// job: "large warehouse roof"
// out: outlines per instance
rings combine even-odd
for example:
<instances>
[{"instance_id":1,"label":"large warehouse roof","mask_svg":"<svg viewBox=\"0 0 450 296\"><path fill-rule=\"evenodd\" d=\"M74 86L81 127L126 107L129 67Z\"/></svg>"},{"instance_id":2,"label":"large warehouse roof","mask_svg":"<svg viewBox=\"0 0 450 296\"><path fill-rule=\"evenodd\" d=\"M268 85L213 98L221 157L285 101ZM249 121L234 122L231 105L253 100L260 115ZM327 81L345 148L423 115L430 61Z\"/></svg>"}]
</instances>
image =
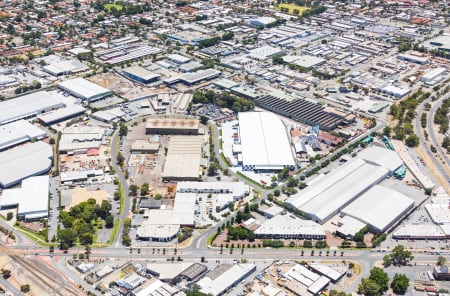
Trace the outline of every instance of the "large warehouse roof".
<instances>
[{"instance_id":1,"label":"large warehouse roof","mask_svg":"<svg viewBox=\"0 0 450 296\"><path fill-rule=\"evenodd\" d=\"M287 236L296 236L301 235L307 237L316 237L325 236L324 230L322 226L310 220L305 220L288 215L278 215L261 224L259 228L255 230L255 234L259 236L273 236L278 235L282 237Z\"/></svg>"},{"instance_id":2,"label":"large warehouse roof","mask_svg":"<svg viewBox=\"0 0 450 296\"><path fill-rule=\"evenodd\" d=\"M47 133L30 123L24 120L20 120L13 122L0 126L0 150L2 150L24 142L33 140L34 139L40 139L46 137Z\"/></svg>"},{"instance_id":3,"label":"large warehouse roof","mask_svg":"<svg viewBox=\"0 0 450 296\"><path fill-rule=\"evenodd\" d=\"M396 152L382 147L375 146L371 146L363 150L358 154L358 158L363 159L368 162L376 164L381 166L387 169L391 172L393 172L399 168L403 163L401 159Z\"/></svg>"},{"instance_id":4,"label":"large warehouse roof","mask_svg":"<svg viewBox=\"0 0 450 296\"><path fill-rule=\"evenodd\" d=\"M221 295L230 287L231 287L250 274L256 269L256 265L252 263L246 264L235 264L231 265L228 269L221 273L215 278L211 278L209 274L196 283L202 288L200 290L202 293L214 295ZM222 268L222 266L218 266L218 268Z\"/></svg>"},{"instance_id":5,"label":"large warehouse roof","mask_svg":"<svg viewBox=\"0 0 450 296\"><path fill-rule=\"evenodd\" d=\"M48 215L48 205L49 183L49 176L47 175L41 176L31 177L22 181L21 188L17 188L4 190L0 199L0 208L11 207L18 206L17 214L27 219L39 219Z\"/></svg>"},{"instance_id":6,"label":"large warehouse roof","mask_svg":"<svg viewBox=\"0 0 450 296\"><path fill-rule=\"evenodd\" d=\"M89 81L83 78L77 78L68 80L61 82L58 86L62 89L81 99L91 101L96 100L102 98L111 94L111 91L107 89Z\"/></svg>"},{"instance_id":7,"label":"large warehouse roof","mask_svg":"<svg viewBox=\"0 0 450 296\"><path fill-rule=\"evenodd\" d=\"M48 172L52 164L53 151L51 146L43 142L39 141L11 149L4 152L0 153L0 185L3 187L9 187L18 183L22 180L28 177Z\"/></svg>"},{"instance_id":8,"label":"large warehouse roof","mask_svg":"<svg viewBox=\"0 0 450 296\"><path fill-rule=\"evenodd\" d=\"M266 112L242 112L238 114L240 136L242 147L243 167L249 166L255 169L281 169L285 166L291 166L295 165L289 141L285 127L279 118L274 114Z\"/></svg>"},{"instance_id":9,"label":"large warehouse roof","mask_svg":"<svg viewBox=\"0 0 450 296\"><path fill-rule=\"evenodd\" d=\"M50 93L44 91L40 91L8 100L0 101L0 125L17 120L27 118L33 117L43 112L58 108L64 107L64 104L55 97Z\"/></svg>"},{"instance_id":10,"label":"large warehouse roof","mask_svg":"<svg viewBox=\"0 0 450 296\"><path fill-rule=\"evenodd\" d=\"M381 232L385 231L403 216L414 206L414 201L402 194L393 190L380 186L374 186L341 211L345 214L353 217L363 222L368 224L373 228Z\"/></svg>"},{"instance_id":11,"label":"large warehouse roof","mask_svg":"<svg viewBox=\"0 0 450 296\"><path fill-rule=\"evenodd\" d=\"M368 188L384 179L388 174L387 170L380 166L370 164L361 159L355 159L334 170L305 189L296 194L287 200L287 203L310 215L315 220L320 223L324 223L341 209L357 197Z\"/></svg>"},{"instance_id":12,"label":"large warehouse roof","mask_svg":"<svg viewBox=\"0 0 450 296\"><path fill-rule=\"evenodd\" d=\"M202 136L172 136L169 142L167 156L162 175L163 179L184 180L195 180L199 178L202 147Z\"/></svg>"},{"instance_id":13,"label":"large warehouse roof","mask_svg":"<svg viewBox=\"0 0 450 296\"><path fill-rule=\"evenodd\" d=\"M42 115L37 118L44 124L51 124L71 118L75 116L80 115L84 113L86 109L80 105L73 105L73 106L62 108Z\"/></svg>"},{"instance_id":14,"label":"large warehouse roof","mask_svg":"<svg viewBox=\"0 0 450 296\"><path fill-rule=\"evenodd\" d=\"M101 144L102 138L105 131L102 127L81 126L72 126L64 129L61 136L59 146L59 152L72 152L78 150L83 151L92 148L99 148Z\"/></svg>"}]
</instances>

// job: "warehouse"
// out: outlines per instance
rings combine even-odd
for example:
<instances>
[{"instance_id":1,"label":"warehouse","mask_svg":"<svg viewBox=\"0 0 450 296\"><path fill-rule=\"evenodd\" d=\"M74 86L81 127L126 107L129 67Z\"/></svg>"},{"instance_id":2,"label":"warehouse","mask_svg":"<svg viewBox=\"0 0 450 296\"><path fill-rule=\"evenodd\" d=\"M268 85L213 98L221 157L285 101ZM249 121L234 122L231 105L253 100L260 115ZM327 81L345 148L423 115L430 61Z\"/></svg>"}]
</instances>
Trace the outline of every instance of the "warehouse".
<instances>
[{"instance_id":1,"label":"warehouse","mask_svg":"<svg viewBox=\"0 0 450 296\"><path fill-rule=\"evenodd\" d=\"M0 153L0 167L2 168L0 171L0 186L4 188L12 186L19 183L24 179L29 177L47 173L50 169L52 165L53 151L52 146L40 141L38 141L10 149Z\"/></svg>"},{"instance_id":2,"label":"warehouse","mask_svg":"<svg viewBox=\"0 0 450 296\"><path fill-rule=\"evenodd\" d=\"M59 61L56 61L46 66L42 67L42 70L54 76L68 75L69 74L81 72L89 70L89 67L88 67L79 61L77 60L63 60Z\"/></svg>"},{"instance_id":3,"label":"warehouse","mask_svg":"<svg viewBox=\"0 0 450 296\"><path fill-rule=\"evenodd\" d=\"M256 265L248 263L249 264L225 264L217 266L214 270L211 271L204 277L196 283L200 288L200 292L206 294L210 294L214 296L219 296L224 294L230 288L235 286L244 279L248 277L252 273L256 270Z\"/></svg>"},{"instance_id":4,"label":"warehouse","mask_svg":"<svg viewBox=\"0 0 450 296\"><path fill-rule=\"evenodd\" d=\"M47 137L47 133L30 123L24 120L20 120L13 122L0 126L0 151L28 141L40 140Z\"/></svg>"},{"instance_id":5,"label":"warehouse","mask_svg":"<svg viewBox=\"0 0 450 296\"><path fill-rule=\"evenodd\" d=\"M49 125L57 123L66 120L70 119L74 117L83 115L86 110L85 108L80 105L72 105L74 106L66 107L62 108L42 115L38 117L40 123L45 125Z\"/></svg>"},{"instance_id":6,"label":"warehouse","mask_svg":"<svg viewBox=\"0 0 450 296\"><path fill-rule=\"evenodd\" d=\"M32 118L42 113L47 112L51 110L61 108L65 105L49 92L41 91L22 96L9 100L5 100L0 102L0 125L4 124L21 119L25 119Z\"/></svg>"},{"instance_id":7,"label":"warehouse","mask_svg":"<svg viewBox=\"0 0 450 296\"><path fill-rule=\"evenodd\" d=\"M102 127L80 126L70 126L72 127L65 128L62 133L59 144L59 153L65 153L69 154L86 153L90 149L94 148L99 149L101 145L102 139L105 131Z\"/></svg>"},{"instance_id":8,"label":"warehouse","mask_svg":"<svg viewBox=\"0 0 450 296\"><path fill-rule=\"evenodd\" d=\"M270 59L277 56L281 55L285 52L284 51L278 48L270 46L265 46L257 48L256 48L250 51L248 56L254 59L262 61L265 60Z\"/></svg>"},{"instance_id":9,"label":"warehouse","mask_svg":"<svg viewBox=\"0 0 450 296\"><path fill-rule=\"evenodd\" d=\"M185 193L208 194L231 194L235 200L239 200L247 196L250 192L250 186L242 182L188 182L177 182L177 193Z\"/></svg>"},{"instance_id":10,"label":"warehouse","mask_svg":"<svg viewBox=\"0 0 450 296\"><path fill-rule=\"evenodd\" d=\"M261 224L254 232L257 238L280 239L325 239L325 232L322 226L310 220L304 220L291 215L284 215L280 214Z\"/></svg>"},{"instance_id":11,"label":"warehouse","mask_svg":"<svg viewBox=\"0 0 450 296\"><path fill-rule=\"evenodd\" d=\"M341 118L337 118L331 114L325 112L324 107L318 103L311 100L301 99L286 100L270 95L265 95L255 99L255 102L258 106L280 114L306 124L313 126L318 125L321 129L331 131L338 127L344 120Z\"/></svg>"},{"instance_id":12,"label":"warehouse","mask_svg":"<svg viewBox=\"0 0 450 296\"><path fill-rule=\"evenodd\" d=\"M49 180L48 174L43 176L37 176L28 178L23 180L20 188L9 189L3 190L0 200L0 209L4 210L5 209L17 207L17 215L18 219L23 219L27 221L39 220L48 216Z\"/></svg>"},{"instance_id":13,"label":"warehouse","mask_svg":"<svg viewBox=\"0 0 450 296\"><path fill-rule=\"evenodd\" d=\"M58 84L58 87L78 98L91 102L98 100L107 96L111 95L111 91L98 85L87 80L83 78L74 78L76 79L67 80L62 82Z\"/></svg>"},{"instance_id":14,"label":"warehouse","mask_svg":"<svg viewBox=\"0 0 450 296\"><path fill-rule=\"evenodd\" d=\"M445 78L448 73L447 69L442 67L438 67L438 68L431 69L424 74L421 79L421 81L428 85L433 85L440 82L441 81Z\"/></svg>"},{"instance_id":15,"label":"warehouse","mask_svg":"<svg viewBox=\"0 0 450 296\"><path fill-rule=\"evenodd\" d=\"M276 22L276 19L272 17L260 17L252 19L249 22L251 26L258 27L266 27L266 26L275 22Z\"/></svg>"},{"instance_id":16,"label":"warehouse","mask_svg":"<svg viewBox=\"0 0 450 296\"><path fill-rule=\"evenodd\" d=\"M117 122L121 120L125 120L127 117L125 112L123 111L118 107L110 109L98 111L92 114L92 118L106 123L110 123Z\"/></svg>"},{"instance_id":17,"label":"warehouse","mask_svg":"<svg viewBox=\"0 0 450 296\"><path fill-rule=\"evenodd\" d=\"M290 63L292 63L298 66L308 69L322 65L326 62L326 60L322 58L314 56L308 55L304 55L300 56L289 56ZM284 60L286 60L286 57L283 57Z\"/></svg>"},{"instance_id":18,"label":"warehouse","mask_svg":"<svg viewBox=\"0 0 450 296\"><path fill-rule=\"evenodd\" d=\"M136 140L131 146L131 153L149 154L153 154L158 152L160 148L160 143L158 142L149 142L145 140Z\"/></svg>"},{"instance_id":19,"label":"warehouse","mask_svg":"<svg viewBox=\"0 0 450 296\"><path fill-rule=\"evenodd\" d=\"M427 57L415 55L408 54L404 53L406 54L398 54L397 58L401 60L405 60L406 61L423 65L429 63L429 59Z\"/></svg>"},{"instance_id":20,"label":"warehouse","mask_svg":"<svg viewBox=\"0 0 450 296\"><path fill-rule=\"evenodd\" d=\"M146 127L146 134L153 134L176 135L197 135L199 132L199 120L194 118L151 118L147 120Z\"/></svg>"},{"instance_id":21,"label":"warehouse","mask_svg":"<svg viewBox=\"0 0 450 296\"><path fill-rule=\"evenodd\" d=\"M187 63L191 61L191 59L178 54L172 54L167 57L168 60L177 64L182 64Z\"/></svg>"},{"instance_id":22,"label":"warehouse","mask_svg":"<svg viewBox=\"0 0 450 296\"><path fill-rule=\"evenodd\" d=\"M186 73L179 77L179 80L185 84L191 86L200 82L210 80L220 76L221 72L215 69L202 69L204 70L199 70L195 72Z\"/></svg>"},{"instance_id":23,"label":"warehouse","mask_svg":"<svg viewBox=\"0 0 450 296\"><path fill-rule=\"evenodd\" d=\"M295 208L309 215L315 221L322 224L359 196L363 192L368 188L384 179L389 174L388 170L382 167L370 164L359 158L348 162L328 174L324 177L319 179L310 186L287 199L286 203L290 206Z\"/></svg>"},{"instance_id":24,"label":"warehouse","mask_svg":"<svg viewBox=\"0 0 450 296\"><path fill-rule=\"evenodd\" d=\"M169 139L167 155L162 175L162 179L165 181L173 180L182 181L195 181L199 179L201 173L200 169L202 149L203 142L201 136L174 136Z\"/></svg>"},{"instance_id":25,"label":"warehouse","mask_svg":"<svg viewBox=\"0 0 450 296\"><path fill-rule=\"evenodd\" d=\"M147 84L159 81L161 77L161 75L152 72L142 67L138 66L131 66L133 67L129 67L122 70L122 73L129 78L135 81L145 84Z\"/></svg>"},{"instance_id":26,"label":"warehouse","mask_svg":"<svg viewBox=\"0 0 450 296\"><path fill-rule=\"evenodd\" d=\"M243 170L250 170L267 171L280 170L287 166L291 167L296 165L295 164L286 129L281 120L274 114L266 112L242 112L238 114L239 124L239 132L242 148Z\"/></svg>"},{"instance_id":27,"label":"warehouse","mask_svg":"<svg viewBox=\"0 0 450 296\"><path fill-rule=\"evenodd\" d=\"M315 221L322 224L345 207L352 202L368 189L377 184L402 166L402 162L398 155L393 151L381 147L373 146L361 151L357 158L352 159L316 181L305 189L287 199L286 204L307 214Z\"/></svg>"},{"instance_id":28,"label":"warehouse","mask_svg":"<svg viewBox=\"0 0 450 296\"><path fill-rule=\"evenodd\" d=\"M342 210L343 214L348 215L369 225L373 232L383 232L389 230L392 226L396 224L410 211L414 208L414 201L400 193L390 189L377 185L367 191L349 205Z\"/></svg>"}]
</instances>

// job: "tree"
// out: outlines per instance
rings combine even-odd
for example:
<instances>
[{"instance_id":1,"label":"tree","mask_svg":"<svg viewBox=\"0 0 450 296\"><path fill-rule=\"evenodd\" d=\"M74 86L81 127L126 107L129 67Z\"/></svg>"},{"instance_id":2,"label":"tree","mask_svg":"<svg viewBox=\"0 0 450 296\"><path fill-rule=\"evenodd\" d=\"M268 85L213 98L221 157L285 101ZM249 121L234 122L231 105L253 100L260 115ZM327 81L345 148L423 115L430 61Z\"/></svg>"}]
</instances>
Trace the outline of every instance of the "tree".
<instances>
[{"instance_id":1,"label":"tree","mask_svg":"<svg viewBox=\"0 0 450 296\"><path fill-rule=\"evenodd\" d=\"M50 138L49 143L50 144L52 145L55 144L55 139L54 138Z\"/></svg>"},{"instance_id":2,"label":"tree","mask_svg":"<svg viewBox=\"0 0 450 296\"><path fill-rule=\"evenodd\" d=\"M363 278L358 288L358 294L361 294L367 296L379 296L381 288L380 287L377 283L369 278L370 279Z\"/></svg>"},{"instance_id":3,"label":"tree","mask_svg":"<svg viewBox=\"0 0 450 296\"><path fill-rule=\"evenodd\" d=\"M380 291L384 291L388 289L388 286L389 278L386 272L384 272L382 268L376 267L375 267L371 269L369 278L378 284L380 288Z\"/></svg>"},{"instance_id":4,"label":"tree","mask_svg":"<svg viewBox=\"0 0 450 296\"><path fill-rule=\"evenodd\" d=\"M113 228L114 224L114 217L112 215L108 215L107 217L106 215L105 222L105 227L108 228Z\"/></svg>"},{"instance_id":5,"label":"tree","mask_svg":"<svg viewBox=\"0 0 450 296\"><path fill-rule=\"evenodd\" d=\"M209 118L206 116L202 115L201 117L200 115L200 122L205 125L208 123Z\"/></svg>"},{"instance_id":6,"label":"tree","mask_svg":"<svg viewBox=\"0 0 450 296\"><path fill-rule=\"evenodd\" d=\"M79 240L82 245L89 245L93 243L93 237L92 233L86 232L88 233L84 233L80 236Z\"/></svg>"},{"instance_id":7,"label":"tree","mask_svg":"<svg viewBox=\"0 0 450 296\"><path fill-rule=\"evenodd\" d=\"M126 136L128 131L128 126L127 128L126 124L122 123L120 125L119 132L119 136L121 137Z\"/></svg>"},{"instance_id":8,"label":"tree","mask_svg":"<svg viewBox=\"0 0 450 296\"><path fill-rule=\"evenodd\" d=\"M392 251L391 256L392 262L394 265L403 266L409 263L410 260L413 260L414 256L412 255L411 251L405 249L403 245L397 245Z\"/></svg>"},{"instance_id":9,"label":"tree","mask_svg":"<svg viewBox=\"0 0 450 296\"><path fill-rule=\"evenodd\" d=\"M219 168L217 164L214 162L210 163L210 164L208 168L208 174L209 176L213 176L217 175L217 172Z\"/></svg>"},{"instance_id":10,"label":"tree","mask_svg":"<svg viewBox=\"0 0 450 296\"><path fill-rule=\"evenodd\" d=\"M385 268L390 266L392 263L391 256L389 255L385 255L383 258L383 265Z\"/></svg>"},{"instance_id":11,"label":"tree","mask_svg":"<svg viewBox=\"0 0 450 296\"><path fill-rule=\"evenodd\" d=\"M59 229L58 232L58 237L60 244L60 249L65 250L66 250L74 245L72 244L75 242L77 235L75 231L71 228L67 228L63 229Z\"/></svg>"},{"instance_id":12,"label":"tree","mask_svg":"<svg viewBox=\"0 0 450 296\"><path fill-rule=\"evenodd\" d=\"M11 275L11 271L7 269L3 269L2 272L2 276L4 279L8 279Z\"/></svg>"},{"instance_id":13,"label":"tree","mask_svg":"<svg viewBox=\"0 0 450 296\"><path fill-rule=\"evenodd\" d=\"M411 134L406 140L405 142L408 147L417 147L419 145L420 141L417 135L413 134Z\"/></svg>"},{"instance_id":14,"label":"tree","mask_svg":"<svg viewBox=\"0 0 450 296\"><path fill-rule=\"evenodd\" d=\"M447 259L443 256L438 256L437 261L437 263L435 263L439 266L441 266L445 265L446 261L447 263Z\"/></svg>"},{"instance_id":15,"label":"tree","mask_svg":"<svg viewBox=\"0 0 450 296\"><path fill-rule=\"evenodd\" d=\"M146 181L141 187L141 196L144 196L148 194L149 190L149 185Z\"/></svg>"},{"instance_id":16,"label":"tree","mask_svg":"<svg viewBox=\"0 0 450 296\"><path fill-rule=\"evenodd\" d=\"M137 185L133 184L132 183L129 187L130 194L134 196L136 196L137 195L138 187Z\"/></svg>"},{"instance_id":17,"label":"tree","mask_svg":"<svg viewBox=\"0 0 450 296\"><path fill-rule=\"evenodd\" d=\"M348 294L342 291L332 290L330 290L329 295L330 296L351 296L351 294Z\"/></svg>"},{"instance_id":18,"label":"tree","mask_svg":"<svg viewBox=\"0 0 450 296\"><path fill-rule=\"evenodd\" d=\"M312 244L311 240L305 240L303 243L303 247L306 248L312 248Z\"/></svg>"},{"instance_id":19,"label":"tree","mask_svg":"<svg viewBox=\"0 0 450 296\"><path fill-rule=\"evenodd\" d=\"M405 276L407 275L402 274L398 274L396 273L393 278L391 285L392 290L397 294L404 294L406 291L409 285L409 278Z\"/></svg>"},{"instance_id":20,"label":"tree","mask_svg":"<svg viewBox=\"0 0 450 296\"><path fill-rule=\"evenodd\" d=\"M274 196L276 197L279 197L280 195L280 190L276 189L274 192Z\"/></svg>"},{"instance_id":21,"label":"tree","mask_svg":"<svg viewBox=\"0 0 450 296\"><path fill-rule=\"evenodd\" d=\"M7 220L9 221L13 219L14 214L12 212L8 212L7 215Z\"/></svg>"},{"instance_id":22,"label":"tree","mask_svg":"<svg viewBox=\"0 0 450 296\"><path fill-rule=\"evenodd\" d=\"M22 284L20 288L21 292L26 293L30 291L30 285L28 284L24 284L23 286Z\"/></svg>"}]
</instances>

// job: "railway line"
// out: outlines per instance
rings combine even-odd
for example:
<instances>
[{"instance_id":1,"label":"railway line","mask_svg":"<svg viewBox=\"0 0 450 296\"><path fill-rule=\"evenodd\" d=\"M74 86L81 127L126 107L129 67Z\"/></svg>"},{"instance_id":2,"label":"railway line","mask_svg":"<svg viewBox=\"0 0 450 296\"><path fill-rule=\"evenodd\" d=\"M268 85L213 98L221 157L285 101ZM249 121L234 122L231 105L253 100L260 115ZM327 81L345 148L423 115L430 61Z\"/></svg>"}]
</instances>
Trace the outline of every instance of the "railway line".
<instances>
[{"instance_id":1,"label":"railway line","mask_svg":"<svg viewBox=\"0 0 450 296\"><path fill-rule=\"evenodd\" d=\"M40 269L19 255L14 253L8 248L0 244L0 253L10 257L13 260L32 275L31 279L35 284L39 286L44 290L48 291L53 290L56 295L66 296L71 295L83 295L83 291L82 291L67 281L58 281L57 277L52 277L52 275L44 272ZM60 289L55 289L58 287Z\"/></svg>"}]
</instances>

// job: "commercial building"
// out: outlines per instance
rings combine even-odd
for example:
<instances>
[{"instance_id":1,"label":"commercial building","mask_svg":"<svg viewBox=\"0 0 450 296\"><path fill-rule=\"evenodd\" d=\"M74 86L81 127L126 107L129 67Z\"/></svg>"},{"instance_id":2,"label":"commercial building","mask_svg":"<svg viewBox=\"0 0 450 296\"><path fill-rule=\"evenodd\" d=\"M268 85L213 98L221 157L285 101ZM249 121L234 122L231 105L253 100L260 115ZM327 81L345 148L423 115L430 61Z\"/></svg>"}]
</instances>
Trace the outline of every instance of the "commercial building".
<instances>
[{"instance_id":1,"label":"commercial building","mask_svg":"<svg viewBox=\"0 0 450 296\"><path fill-rule=\"evenodd\" d=\"M306 220L298 218L294 216L286 214L284 215L280 214L261 224L254 232L257 238L282 239L325 239L325 232L322 226L310 220Z\"/></svg>"},{"instance_id":2,"label":"commercial building","mask_svg":"<svg viewBox=\"0 0 450 296\"><path fill-rule=\"evenodd\" d=\"M447 266L435 266L433 270L433 275L436 280L442 280L446 281L450 280L450 274L449 270Z\"/></svg>"},{"instance_id":3,"label":"commercial building","mask_svg":"<svg viewBox=\"0 0 450 296\"><path fill-rule=\"evenodd\" d=\"M28 178L23 180L20 188L9 189L3 190L0 200L0 209L4 210L17 207L17 217L26 221L38 220L48 216L49 181L49 176L45 175L43 176L37 176Z\"/></svg>"},{"instance_id":4,"label":"commercial building","mask_svg":"<svg viewBox=\"0 0 450 296\"><path fill-rule=\"evenodd\" d=\"M110 109L98 111L92 114L92 118L107 123L119 122L118 121L127 119L127 114L118 107Z\"/></svg>"},{"instance_id":5,"label":"commercial building","mask_svg":"<svg viewBox=\"0 0 450 296\"><path fill-rule=\"evenodd\" d=\"M303 212L308 215L315 221L322 224L348 205L370 188L378 183L398 169L402 165L402 161L395 152L381 147L372 146L360 152L357 158L351 160L337 168L325 176L319 179L305 189L287 199L286 204Z\"/></svg>"},{"instance_id":6,"label":"commercial building","mask_svg":"<svg viewBox=\"0 0 450 296\"><path fill-rule=\"evenodd\" d=\"M250 192L250 186L242 182L191 182L177 182L177 193L186 193L209 194L231 194L235 200L239 200L247 196Z\"/></svg>"},{"instance_id":7,"label":"commercial building","mask_svg":"<svg viewBox=\"0 0 450 296\"><path fill-rule=\"evenodd\" d=\"M332 114L326 112L324 106L312 100L306 99L298 99L286 100L270 94L256 98L255 102L258 106L263 108L312 126L318 126L322 129L331 131L338 127L342 123L343 123L345 119L337 117Z\"/></svg>"},{"instance_id":8,"label":"commercial building","mask_svg":"<svg viewBox=\"0 0 450 296\"><path fill-rule=\"evenodd\" d=\"M172 286L168 284L163 282L158 279L159 280L154 280L151 284L145 287L134 290L131 295L136 296L145 296L162 295L169 296L178 294L179 290Z\"/></svg>"},{"instance_id":9,"label":"commercial building","mask_svg":"<svg viewBox=\"0 0 450 296\"><path fill-rule=\"evenodd\" d=\"M146 134L153 134L176 135L197 135L199 131L199 120L194 118L151 118L147 120L146 127Z\"/></svg>"},{"instance_id":10,"label":"commercial building","mask_svg":"<svg viewBox=\"0 0 450 296\"><path fill-rule=\"evenodd\" d=\"M131 144L131 153L136 153L145 154L149 153L150 154L156 153L159 151L160 147L160 143L158 142L148 142L144 140L138 140Z\"/></svg>"},{"instance_id":11,"label":"commercial building","mask_svg":"<svg viewBox=\"0 0 450 296\"><path fill-rule=\"evenodd\" d=\"M182 64L190 62L191 60L190 58L177 54L171 54L167 56L167 58L168 60L177 64Z\"/></svg>"},{"instance_id":12,"label":"commercial building","mask_svg":"<svg viewBox=\"0 0 450 296\"><path fill-rule=\"evenodd\" d=\"M91 102L98 100L107 96L111 95L111 91L98 85L87 80L83 78L74 78L76 79L67 80L62 82L58 84L58 87L78 98Z\"/></svg>"},{"instance_id":13,"label":"commercial building","mask_svg":"<svg viewBox=\"0 0 450 296\"><path fill-rule=\"evenodd\" d=\"M443 67L439 67L437 68L431 69L426 72L421 78L421 81L429 85L433 85L440 82L441 81L445 78L448 73L447 69Z\"/></svg>"},{"instance_id":14,"label":"commercial building","mask_svg":"<svg viewBox=\"0 0 450 296\"><path fill-rule=\"evenodd\" d=\"M314 263L309 265L309 268L313 271L318 273L328 278L334 283L338 282L344 275L345 273L337 271L337 270L327 265Z\"/></svg>"},{"instance_id":15,"label":"commercial building","mask_svg":"<svg viewBox=\"0 0 450 296\"><path fill-rule=\"evenodd\" d=\"M405 53L403 54L401 53L397 55L397 57L398 59L403 60L410 62L419 64L423 65L429 63L429 59L427 57L415 55Z\"/></svg>"},{"instance_id":16,"label":"commercial building","mask_svg":"<svg viewBox=\"0 0 450 296\"><path fill-rule=\"evenodd\" d=\"M296 295L307 295L308 292L314 295L319 295L321 291L325 289L330 282L328 278L310 270L306 267L300 264L296 264L284 274L284 277L289 280L286 284L285 287ZM303 285L301 286L306 287L306 291L303 291L304 288L298 286L297 283Z\"/></svg>"},{"instance_id":17,"label":"commercial building","mask_svg":"<svg viewBox=\"0 0 450 296\"><path fill-rule=\"evenodd\" d=\"M200 171L201 157L203 141L201 136L173 136L169 141L166 160L162 174L162 180L194 181L198 180L201 172Z\"/></svg>"},{"instance_id":18,"label":"commercial building","mask_svg":"<svg viewBox=\"0 0 450 296\"><path fill-rule=\"evenodd\" d=\"M281 55L285 52L284 51L278 48L270 46L264 46L262 47L256 48L250 51L248 55L250 57L261 61L273 58L274 57Z\"/></svg>"},{"instance_id":19,"label":"commercial building","mask_svg":"<svg viewBox=\"0 0 450 296\"><path fill-rule=\"evenodd\" d=\"M69 75L67 74L77 73L89 70L89 67L88 67L79 61L77 60L63 60L61 61L56 61L50 64L43 67L42 66L42 70L54 76Z\"/></svg>"},{"instance_id":20,"label":"commercial building","mask_svg":"<svg viewBox=\"0 0 450 296\"><path fill-rule=\"evenodd\" d=\"M425 47L429 49L435 49L447 52L450 52L450 35L446 34L446 35L439 36L426 42Z\"/></svg>"},{"instance_id":21,"label":"commercial building","mask_svg":"<svg viewBox=\"0 0 450 296\"><path fill-rule=\"evenodd\" d=\"M65 128L62 132L59 144L59 152L62 153L72 154L85 153L90 149L99 149L101 145L103 136L105 132L104 128L99 127L85 126L70 126L72 127Z\"/></svg>"},{"instance_id":22,"label":"commercial building","mask_svg":"<svg viewBox=\"0 0 450 296\"><path fill-rule=\"evenodd\" d=\"M123 74L131 79L140 83L147 84L156 82L161 79L161 75L159 74L154 73L142 67L138 66L133 66L123 69L122 72Z\"/></svg>"},{"instance_id":23,"label":"commercial building","mask_svg":"<svg viewBox=\"0 0 450 296\"><path fill-rule=\"evenodd\" d=\"M47 133L39 128L28 122L24 120L20 120L13 122L0 126L0 150L3 150L25 142L30 141L36 140L40 140L47 137Z\"/></svg>"},{"instance_id":24,"label":"commercial building","mask_svg":"<svg viewBox=\"0 0 450 296\"><path fill-rule=\"evenodd\" d=\"M45 125L49 125L57 123L66 120L70 119L74 117L83 115L85 113L86 109L80 105L73 105L69 107L66 107L56 110L50 112L39 116L38 117L39 122Z\"/></svg>"},{"instance_id":25,"label":"commercial building","mask_svg":"<svg viewBox=\"0 0 450 296\"><path fill-rule=\"evenodd\" d=\"M0 125L15 121L21 119L25 119L32 118L40 114L56 109L64 107L64 104L60 100L50 93L44 91L40 91L8 100L4 100L0 102Z\"/></svg>"},{"instance_id":26,"label":"commercial building","mask_svg":"<svg viewBox=\"0 0 450 296\"><path fill-rule=\"evenodd\" d=\"M10 149L0 153L0 186L4 188L12 186L21 182L22 180L32 176L43 174L48 172L52 166L53 152L52 146L40 141L39 141Z\"/></svg>"},{"instance_id":27,"label":"commercial building","mask_svg":"<svg viewBox=\"0 0 450 296\"><path fill-rule=\"evenodd\" d=\"M196 283L200 288L200 292L207 294L210 294L214 296L219 296L225 294L226 290L236 285L256 270L256 265L248 263L249 264L226 264L217 266L214 270L210 272L204 277Z\"/></svg>"},{"instance_id":28,"label":"commercial building","mask_svg":"<svg viewBox=\"0 0 450 296\"><path fill-rule=\"evenodd\" d=\"M252 19L249 21L250 25L256 27L261 27L259 26L265 27L270 24L275 22L276 20L275 18L271 17L260 17Z\"/></svg>"},{"instance_id":29,"label":"commercial building","mask_svg":"<svg viewBox=\"0 0 450 296\"><path fill-rule=\"evenodd\" d=\"M295 56L283 57L284 60L288 59L291 63L304 68L309 69L322 65L326 62L326 60L322 58L310 55L303 55L301 56Z\"/></svg>"},{"instance_id":30,"label":"commercial building","mask_svg":"<svg viewBox=\"0 0 450 296\"><path fill-rule=\"evenodd\" d=\"M267 171L280 170L287 166L291 167L295 166L295 162L293 156L286 129L281 120L274 114L266 112L242 112L238 114L239 124L239 135L242 148L242 166L243 170L250 170Z\"/></svg>"},{"instance_id":31,"label":"commercial building","mask_svg":"<svg viewBox=\"0 0 450 296\"><path fill-rule=\"evenodd\" d=\"M369 226L375 232L383 232L389 230L396 224L409 212L414 208L414 201L400 193L390 189L377 185L376 185L363 194L348 206L343 209L342 213L350 216L361 221Z\"/></svg>"}]
</instances>

